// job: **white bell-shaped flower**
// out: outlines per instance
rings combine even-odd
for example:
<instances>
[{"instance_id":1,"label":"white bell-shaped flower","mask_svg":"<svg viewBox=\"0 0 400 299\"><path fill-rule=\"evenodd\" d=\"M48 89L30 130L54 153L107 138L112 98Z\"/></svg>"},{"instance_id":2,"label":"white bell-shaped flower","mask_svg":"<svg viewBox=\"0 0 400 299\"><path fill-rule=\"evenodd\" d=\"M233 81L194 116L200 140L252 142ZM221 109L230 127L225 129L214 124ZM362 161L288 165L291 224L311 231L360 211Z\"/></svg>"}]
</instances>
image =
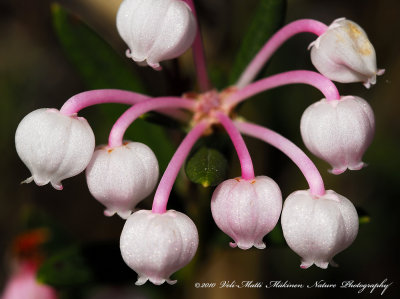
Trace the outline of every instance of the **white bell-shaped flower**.
<instances>
[{"instance_id":1,"label":"white bell-shaped flower","mask_svg":"<svg viewBox=\"0 0 400 299\"><path fill-rule=\"evenodd\" d=\"M28 183L34 181L37 185L41 186L50 182L55 189L62 190L62 180L76 175L83 171L89 163L93 153L95 144L95 138L92 130L85 118L74 116L68 116L61 113L56 109L50 109L44 108L33 111L23 118L18 126L15 137L16 150L21 159L33 175L22 183Z\"/></svg>"},{"instance_id":2,"label":"white bell-shaped flower","mask_svg":"<svg viewBox=\"0 0 400 299\"><path fill-rule=\"evenodd\" d=\"M124 0L120 6L117 16L117 28L120 35L128 46L127 56L142 65L148 65L155 69L161 69L159 62L165 60L176 58L183 54L192 44L196 35L197 27L195 18L190 8L185 2L178 0Z\"/></svg>"},{"instance_id":3,"label":"white bell-shaped flower","mask_svg":"<svg viewBox=\"0 0 400 299\"><path fill-rule=\"evenodd\" d=\"M116 213L121 217L125 219L129 216L137 204L152 192L158 180L159 170L158 161L152 150L144 144L136 142L124 142L124 144L118 147L111 148L107 146L101 146L96 149L90 162L86 170L86 177L89 190L92 195L107 208L104 213L107 216L111 216Z\"/></svg>"},{"instance_id":4,"label":"white bell-shaped flower","mask_svg":"<svg viewBox=\"0 0 400 299\"><path fill-rule=\"evenodd\" d=\"M370 42L364 30L357 24L344 18L341 18L334 21L325 32L315 41L310 45L311 49L311 59L313 64L321 74L332 80L343 83L358 82L363 82L367 88L376 83L376 76L383 74L384 70L378 70L376 63L376 56L374 48Z\"/></svg>"},{"instance_id":5,"label":"white bell-shaped flower","mask_svg":"<svg viewBox=\"0 0 400 299\"><path fill-rule=\"evenodd\" d=\"M259 176L251 180L246 180L239 178L226 180L219 185L214 192L211 201L211 209L214 220L218 227L235 241L230 243L230 247L238 247L242 249L248 249L253 246L259 249L263 249L267 246L263 243L263 237L275 227L279 219L282 207L282 199L281 192L277 184L271 178L264 176Z\"/></svg>"},{"instance_id":6,"label":"white bell-shaped flower","mask_svg":"<svg viewBox=\"0 0 400 299\"><path fill-rule=\"evenodd\" d=\"M122 256L126 264L138 274L138 279L135 285L142 285L148 280L157 285L163 284L165 281L171 285L177 282L170 280L169 276L189 263L195 255L198 245L198 234L196 226L190 218L184 214L173 210L169 210L161 215L148 210L140 210L130 215L125 224L120 239L120 247Z\"/></svg>"},{"instance_id":7,"label":"white bell-shaped flower","mask_svg":"<svg viewBox=\"0 0 400 299\"><path fill-rule=\"evenodd\" d=\"M313 154L331 164L333 168L330 172L337 174L344 172L347 168L351 170L359 170L365 165L361 160L363 155L373 138L375 127L374 114L369 104L361 98L353 96L345 96L338 100L329 101L323 99L309 106L302 115L300 127L303 140L307 147Z\"/></svg>"},{"instance_id":8,"label":"white bell-shaped flower","mask_svg":"<svg viewBox=\"0 0 400 299\"><path fill-rule=\"evenodd\" d=\"M305 269L314 264L321 268L326 269L329 263L335 265L332 259L335 255L350 246L357 236L359 223L357 212L353 204L346 198L331 190L326 191L325 195L318 197L313 196L308 190L301 190L290 194L284 203L281 219L282 228L285 239L290 248L302 258L301 268Z\"/></svg>"}]
</instances>

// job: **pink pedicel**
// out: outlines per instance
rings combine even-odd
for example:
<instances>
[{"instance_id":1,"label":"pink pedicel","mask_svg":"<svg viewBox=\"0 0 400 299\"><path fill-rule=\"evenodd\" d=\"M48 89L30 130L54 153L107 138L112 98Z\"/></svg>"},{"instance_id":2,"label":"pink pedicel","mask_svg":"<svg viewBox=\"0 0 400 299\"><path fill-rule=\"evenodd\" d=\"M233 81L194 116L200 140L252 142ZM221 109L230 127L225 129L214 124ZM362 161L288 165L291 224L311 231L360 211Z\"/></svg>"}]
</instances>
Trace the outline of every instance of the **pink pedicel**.
<instances>
[{"instance_id":1,"label":"pink pedicel","mask_svg":"<svg viewBox=\"0 0 400 299\"><path fill-rule=\"evenodd\" d=\"M205 92L213 88L210 81L209 81L207 69L203 43L202 38L200 31L199 24L197 27L197 31L192 47L194 64L195 64L196 73L199 87L201 91ZM192 0L181 0L189 6L197 21L198 20L196 11L195 6Z\"/></svg>"},{"instance_id":2,"label":"pink pedicel","mask_svg":"<svg viewBox=\"0 0 400 299\"><path fill-rule=\"evenodd\" d=\"M304 190L291 193L285 201L282 211L281 223L284 236L286 241L290 248L302 258L301 268L305 269L314 264L322 269L326 269L329 263L334 264L332 260L334 256L345 249L350 246L357 236L359 223L357 212L353 204L345 197L331 190L327 190L326 194L320 197L315 197L307 190Z\"/></svg>"},{"instance_id":3,"label":"pink pedicel","mask_svg":"<svg viewBox=\"0 0 400 299\"><path fill-rule=\"evenodd\" d=\"M259 139L277 148L289 157L299 168L309 184L311 194L318 196L321 196L325 194L325 187L321 176L318 170L314 164L301 149L289 140L275 132L267 128L258 125L240 121L235 121L235 124L242 133Z\"/></svg>"},{"instance_id":4,"label":"pink pedicel","mask_svg":"<svg viewBox=\"0 0 400 299\"><path fill-rule=\"evenodd\" d=\"M153 152L149 147L142 143L125 141L122 146L111 148L107 146L101 146L96 149L90 162L86 170L86 178L89 190L93 197L106 207L104 214L110 217L116 213L123 219L127 219L138 203L151 194L158 182L159 168L157 159Z\"/></svg>"},{"instance_id":5,"label":"pink pedicel","mask_svg":"<svg viewBox=\"0 0 400 299\"><path fill-rule=\"evenodd\" d=\"M118 11L116 21L118 32L129 48L126 55L140 65L148 65L154 69L161 70L160 62L181 56L192 44L195 38L197 31L197 27L196 20L190 8L184 2L175 0L124 0L121 4Z\"/></svg>"},{"instance_id":6,"label":"pink pedicel","mask_svg":"<svg viewBox=\"0 0 400 299\"><path fill-rule=\"evenodd\" d=\"M33 181L40 186L50 183L55 189L60 190L62 189L61 181L81 173L89 163L93 153L95 145L95 138L92 129L84 118L75 116L67 116L54 109L43 108L34 111L25 116L18 126L15 137L15 144L18 155L31 172L32 176L22 182L29 183Z\"/></svg>"},{"instance_id":7,"label":"pink pedicel","mask_svg":"<svg viewBox=\"0 0 400 299\"><path fill-rule=\"evenodd\" d=\"M338 101L329 101L323 99L313 104L307 108L303 114L300 127L303 140L308 149L315 155L332 165L332 174L339 174L343 172L347 169L354 170L359 170L365 165L361 160L364 153L372 141L375 129L374 114L369 104L361 98L353 96L344 96Z\"/></svg>"},{"instance_id":8,"label":"pink pedicel","mask_svg":"<svg viewBox=\"0 0 400 299\"><path fill-rule=\"evenodd\" d=\"M157 285L165 283L174 284L178 281L170 279L170 275L188 264L192 259L197 251L198 243L198 234L196 226L190 218L184 214L173 210L169 210L162 214L158 214L148 210L141 210L130 215L125 224L121 234L120 243L120 248L122 256L126 264L138 274L138 279L135 285L142 285L148 280Z\"/></svg>"},{"instance_id":9,"label":"pink pedicel","mask_svg":"<svg viewBox=\"0 0 400 299\"><path fill-rule=\"evenodd\" d=\"M168 165L161 179L156 191L153 202L152 212L161 214L166 212L167 203L174 183L181 167L186 159L195 143L202 135L208 126L207 121L202 121L195 126L186 136L182 142L179 146L171 160Z\"/></svg>"},{"instance_id":10,"label":"pink pedicel","mask_svg":"<svg viewBox=\"0 0 400 299\"><path fill-rule=\"evenodd\" d=\"M376 56L374 48L363 29L357 24L344 18L341 18L334 21L329 27L324 34L319 37L310 45L311 51L311 59L313 64L321 74L332 80L343 83L362 82L367 88L376 83L376 76L384 74L384 70L378 70L376 63Z\"/></svg>"},{"instance_id":11,"label":"pink pedicel","mask_svg":"<svg viewBox=\"0 0 400 299\"><path fill-rule=\"evenodd\" d=\"M231 247L238 247L242 249L248 249L253 246L259 249L263 249L266 247L262 239L267 234L275 227L279 219L282 207L282 199L281 192L277 184L271 178L264 176L258 176L251 180L240 178L226 180L217 187L213 194L211 201L211 207L212 215L216 224L221 230L232 238L234 242L230 243Z\"/></svg>"},{"instance_id":12,"label":"pink pedicel","mask_svg":"<svg viewBox=\"0 0 400 299\"><path fill-rule=\"evenodd\" d=\"M244 87L224 100L226 105L234 106L247 99L257 94L270 89L290 84L305 84L310 85L320 90L327 100L331 101L340 99L340 95L335 85L330 80L318 73L304 70L299 70L295 71L291 71L278 74L259 80Z\"/></svg>"},{"instance_id":13,"label":"pink pedicel","mask_svg":"<svg viewBox=\"0 0 400 299\"><path fill-rule=\"evenodd\" d=\"M236 151L241 165L242 177L245 180L250 180L254 179L254 170L252 161L249 153L245 143L240 133L232 122L229 117L222 113L217 113L217 117L227 132L234 145Z\"/></svg>"},{"instance_id":14,"label":"pink pedicel","mask_svg":"<svg viewBox=\"0 0 400 299\"><path fill-rule=\"evenodd\" d=\"M153 98L139 103L133 106L124 112L119 118L114 125L110 133L109 138L108 147L117 147L123 145L123 137L125 132L132 123L138 118L145 113L159 109L170 108L182 108L190 110L194 109L195 105L195 101L177 97L162 97L158 98Z\"/></svg>"},{"instance_id":15,"label":"pink pedicel","mask_svg":"<svg viewBox=\"0 0 400 299\"><path fill-rule=\"evenodd\" d=\"M310 19L301 19L288 24L279 30L270 38L259 52L253 59L242 74L238 81L236 85L237 87L241 88L247 85L252 82L258 73L269 59L283 43L296 34L308 32L319 36L325 32L328 28L328 26L318 21Z\"/></svg>"}]
</instances>

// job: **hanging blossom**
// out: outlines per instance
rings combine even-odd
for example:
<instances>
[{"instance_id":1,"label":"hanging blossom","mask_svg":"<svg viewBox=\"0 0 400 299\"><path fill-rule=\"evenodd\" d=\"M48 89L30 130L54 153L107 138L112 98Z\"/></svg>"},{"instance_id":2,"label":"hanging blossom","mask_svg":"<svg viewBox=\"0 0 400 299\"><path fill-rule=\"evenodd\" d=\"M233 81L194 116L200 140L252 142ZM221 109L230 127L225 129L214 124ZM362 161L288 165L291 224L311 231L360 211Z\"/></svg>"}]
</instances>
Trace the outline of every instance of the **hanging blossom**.
<instances>
[{"instance_id":1,"label":"hanging blossom","mask_svg":"<svg viewBox=\"0 0 400 299\"><path fill-rule=\"evenodd\" d=\"M326 190L321 176L315 165L300 148L284 137L267 128L233 117L236 105L257 94L276 87L291 84L305 84L316 87L324 97L305 110L301 123L301 132L305 145L314 154L332 165L334 174L339 174L347 169L356 170L365 166L361 159L374 134L374 116L371 108L365 100L351 95L341 96L331 79L341 82L362 82L367 85L375 83L376 76L383 73L376 68L375 53L363 30L355 23L341 19L328 26L318 21L307 19L295 21L283 27L270 38L246 68L234 86L218 91L213 88L208 78L201 36L196 21L196 11L192 0L164 0L144 1L124 0L117 16L118 31L130 47L129 56L138 62L147 62L152 68L159 68L159 61L179 56L189 44L192 48L200 93L155 98L129 91L111 89L87 91L71 97L60 109L40 109L27 116L18 127L15 141L19 155L32 173L32 177L23 182L35 181L39 186L51 182L56 189L61 189L61 180L73 176L87 167L86 174L89 188L94 197L106 206L105 215L110 216L116 213L127 220L121 236L120 246L123 259L138 275L138 286L149 280L156 284L175 283L169 276L191 261L198 247L198 234L195 224L183 213L167 209L168 199L179 171L194 145L203 135L212 133L215 128L223 127L229 136L237 153L241 168L241 176L222 182L216 189L211 200L211 211L217 226L233 239L231 246L246 249L253 247L264 249L263 237L273 229L282 213L282 229L288 245L302 258L301 268L307 268L313 264L324 269L336 254L348 247L354 240L358 231L358 215L351 201L332 190ZM154 196L152 210L132 212L137 204L152 192L158 177L158 163L151 149L136 142L123 139L126 130L140 116L150 111L156 111L181 121L183 110L193 113L189 124L191 129L177 149L160 180ZM297 165L308 183L308 189L296 191L287 198L282 208L281 190L272 179L262 174L255 175L252 160L241 134L259 139L279 149ZM322 74L307 70L294 70L255 80L262 67L279 47L292 36L305 31L318 36L312 46L311 54L313 63ZM99 146L93 154L92 134L85 121L76 115L82 108L102 103L121 103L131 105L115 123L110 133L107 145ZM180 31L174 37L175 24L169 20L170 14L182 19ZM172 48L166 37L172 35L178 42L174 55L164 55ZM335 36L341 40L335 44ZM92 159L86 158L89 151ZM169 25L162 27L164 21Z\"/></svg>"}]
</instances>

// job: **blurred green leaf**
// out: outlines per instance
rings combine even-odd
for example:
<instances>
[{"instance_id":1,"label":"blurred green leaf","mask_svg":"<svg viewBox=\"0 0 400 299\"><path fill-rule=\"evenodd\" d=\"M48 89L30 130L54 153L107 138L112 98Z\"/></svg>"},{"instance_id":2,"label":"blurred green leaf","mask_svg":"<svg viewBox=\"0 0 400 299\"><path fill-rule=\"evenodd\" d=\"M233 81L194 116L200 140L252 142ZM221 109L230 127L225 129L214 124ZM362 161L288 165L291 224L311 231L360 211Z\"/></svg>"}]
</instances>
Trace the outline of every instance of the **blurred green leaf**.
<instances>
[{"instance_id":1,"label":"blurred green leaf","mask_svg":"<svg viewBox=\"0 0 400 299\"><path fill-rule=\"evenodd\" d=\"M87 284L93 281L94 277L92 272L85 260L79 247L77 246L73 246L59 252L44 261L38 271L37 276L38 281L52 286L57 288L70 287Z\"/></svg>"},{"instance_id":2,"label":"blurred green leaf","mask_svg":"<svg viewBox=\"0 0 400 299\"><path fill-rule=\"evenodd\" d=\"M139 92L145 92L143 84L138 75L134 73L123 61L121 57L100 37L78 18L68 13L63 7L58 4L53 4L52 9L53 25L58 38L68 57L80 74L88 87L93 89L104 88L118 88L132 90Z\"/></svg>"},{"instance_id":3,"label":"blurred green leaf","mask_svg":"<svg viewBox=\"0 0 400 299\"><path fill-rule=\"evenodd\" d=\"M55 31L65 52L80 74L88 87L93 89L112 88L131 90L142 93L146 90L138 75L133 72L107 43L86 25L77 18L68 13L63 7L57 4L52 4L53 23ZM174 146L164 130L158 126L139 119L129 128L124 138L144 143L153 149L158 159L161 171L165 168L174 151ZM101 110L106 115L106 120L102 120L103 129L111 128L112 124L128 107L124 105L99 105ZM154 121L161 119L159 122L165 122L165 116L163 119L152 113L152 117L147 119Z\"/></svg>"},{"instance_id":4,"label":"blurred green leaf","mask_svg":"<svg viewBox=\"0 0 400 299\"><path fill-rule=\"evenodd\" d=\"M122 284L134 279L135 275L129 267L122 260L120 251L118 241L113 242L103 242L88 244L81 246L76 245L67 247L56 252L42 263L37 274L37 279L42 282L57 288L74 288L93 283L104 284Z\"/></svg>"},{"instance_id":5,"label":"blurred green leaf","mask_svg":"<svg viewBox=\"0 0 400 299\"><path fill-rule=\"evenodd\" d=\"M244 38L233 65L229 80L230 84L234 84L249 63L266 42L281 26L284 20L286 8L286 0L261 0L247 32Z\"/></svg>"},{"instance_id":6,"label":"blurred green leaf","mask_svg":"<svg viewBox=\"0 0 400 299\"><path fill-rule=\"evenodd\" d=\"M192 182L200 184L206 187L210 186L214 186L218 184L226 178L227 172L227 168L228 164L226 158L218 150L206 147L202 147L194 153L187 163L185 168L187 176Z\"/></svg>"}]
</instances>

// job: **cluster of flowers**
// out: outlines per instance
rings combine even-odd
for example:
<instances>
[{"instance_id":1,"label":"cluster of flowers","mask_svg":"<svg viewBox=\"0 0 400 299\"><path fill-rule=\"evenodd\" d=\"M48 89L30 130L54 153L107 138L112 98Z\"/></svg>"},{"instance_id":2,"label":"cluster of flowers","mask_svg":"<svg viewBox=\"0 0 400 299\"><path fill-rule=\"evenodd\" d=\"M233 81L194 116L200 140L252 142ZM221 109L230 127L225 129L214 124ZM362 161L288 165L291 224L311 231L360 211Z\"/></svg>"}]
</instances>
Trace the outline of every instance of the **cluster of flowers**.
<instances>
[{"instance_id":1,"label":"cluster of flowers","mask_svg":"<svg viewBox=\"0 0 400 299\"><path fill-rule=\"evenodd\" d=\"M141 65L148 65L157 70L161 70L160 61L177 57L192 46L200 93L175 97L151 98L145 95L123 90L97 90L84 92L69 99L61 109L39 109L28 114L19 124L15 138L17 152L33 175L23 182L33 182L41 186L50 182L58 191L62 189L61 180L74 176L86 169L87 184L92 195L106 207L105 216L111 216L116 213L126 220L120 239L120 247L123 259L139 276L136 284L142 284L149 280L155 284L174 283L168 276L187 264L194 257L198 244L198 234L194 222L181 212L166 209L169 196L177 175L195 142L218 126L223 126L231 139L238 155L242 172L240 177L222 182L215 190L211 200L211 211L217 226L234 240L231 246L246 249L253 247L264 249L263 237L275 227L280 217L284 236L288 244L302 259L301 268L307 268L314 264L321 268L327 268L334 255L348 247L354 240L358 232L358 217L355 207L348 199L332 190L326 190L320 174L315 166L302 150L282 136L266 128L237 119L232 119L232 112L237 104L260 92L279 86L299 83L312 85L323 93L324 98L308 107L302 116L300 128L305 145L313 154L333 165L331 173L340 174L347 169L356 170L363 168L362 156L371 142L374 132L374 116L371 108L365 100L355 96L341 96L331 80L342 82L363 82L367 89L383 71L377 69L375 52L364 31L355 23L344 18L335 20L330 26L311 19L298 20L283 27L264 45L245 70L235 86L219 92L212 88L208 80L201 37L198 28L193 0L123 0L117 15L117 29L129 48L126 55ZM153 191L158 180L158 162L151 149L144 144L123 140L125 130L141 115L151 110L160 112L177 119L181 118L183 110L190 111L193 116L190 123L191 129L174 154L155 192L152 210L142 210L132 213L136 205ZM294 192L287 197L282 209L282 196L278 185L268 176L255 176L252 161L241 133L260 139L283 151L301 170L309 185L309 189ZM295 34L309 31L319 37L310 45L312 62L320 73L302 70L286 72L252 82L261 68L282 43ZM123 103L132 105L116 122L111 131L108 144L96 148L94 135L87 121L76 115L83 107L107 102Z\"/></svg>"}]
</instances>

